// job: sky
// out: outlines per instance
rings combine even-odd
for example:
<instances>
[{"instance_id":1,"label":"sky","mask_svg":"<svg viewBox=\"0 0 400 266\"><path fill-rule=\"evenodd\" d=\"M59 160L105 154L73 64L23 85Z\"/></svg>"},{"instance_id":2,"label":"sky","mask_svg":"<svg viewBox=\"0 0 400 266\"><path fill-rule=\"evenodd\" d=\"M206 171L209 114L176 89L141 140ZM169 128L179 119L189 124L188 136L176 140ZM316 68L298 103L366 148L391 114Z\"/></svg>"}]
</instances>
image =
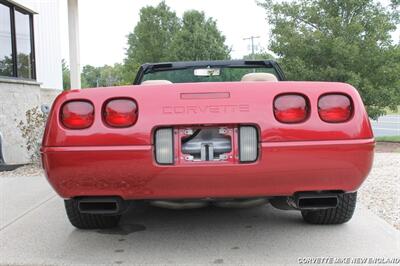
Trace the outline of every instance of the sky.
<instances>
[{"instance_id":1,"label":"sky","mask_svg":"<svg viewBox=\"0 0 400 266\"><path fill-rule=\"evenodd\" d=\"M96 66L101 66L105 64L111 65L115 63L122 62L125 56L125 50L127 46L127 35L132 32L139 19L139 9L148 5L156 5L162 0L84 0L79 3L81 66L88 64ZM181 17L184 11L192 9L200 10L205 12L206 16L214 18L217 22L218 29L225 35L227 45L233 49L231 54L233 58L241 58L245 55L251 53L250 41L242 39L252 36L261 36L254 42L260 48L267 48L269 30L265 11L262 7L258 6L255 0L192 0L188 1L182 0L166 0L166 4ZM66 1L60 1L62 57L68 61L68 32L67 9Z\"/></svg>"},{"instance_id":2,"label":"sky","mask_svg":"<svg viewBox=\"0 0 400 266\"><path fill-rule=\"evenodd\" d=\"M81 66L88 64L95 66L110 65L123 62L127 45L127 35L132 32L139 19L139 11L143 6L156 5L162 0L79 0L80 38ZM266 20L267 15L265 10L257 4L256 0L165 0L166 4L181 17L184 12L191 9L204 11L206 16L214 18L217 22L218 29L226 36L226 44L232 49L231 58L240 58L251 53L250 41L242 39L252 36L259 36L255 43L259 49L266 49L269 41L269 26ZM60 1L60 19L62 51L62 57L68 61L68 32L67 9L67 1ZM399 30L392 35L398 41ZM382 0L383 5L387 5L390 0Z\"/></svg>"}]
</instances>

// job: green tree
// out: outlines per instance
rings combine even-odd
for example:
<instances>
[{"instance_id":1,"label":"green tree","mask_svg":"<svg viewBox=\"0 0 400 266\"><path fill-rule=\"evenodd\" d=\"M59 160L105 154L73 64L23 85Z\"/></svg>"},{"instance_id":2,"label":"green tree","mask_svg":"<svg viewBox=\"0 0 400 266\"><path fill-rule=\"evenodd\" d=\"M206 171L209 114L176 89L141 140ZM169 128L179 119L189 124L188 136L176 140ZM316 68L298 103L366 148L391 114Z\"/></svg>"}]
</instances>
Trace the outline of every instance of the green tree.
<instances>
[{"instance_id":1,"label":"green tree","mask_svg":"<svg viewBox=\"0 0 400 266\"><path fill-rule=\"evenodd\" d=\"M253 54L255 55L251 54L246 55L242 58L245 60L275 60L275 58L272 54L267 52L268 51L262 51L258 52Z\"/></svg>"},{"instance_id":2,"label":"green tree","mask_svg":"<svg viewBox=\"0 0 400 266\"><path fill-rule=\"evenodd\" d=\"M17 69L18 77L21 78L28 78L28 79L32 78L31 75L32 67L30 54L21 53L17 53ZM13 59L10 54L10 56L4 56L2 60L0 60L0 76L10 76L14 75L13 70Z\"/></svg>"},{"instance_id":3,"label":"green tree","mask_svg":"<svg viewBox=\"0 0 400 266\"><path fill-rule=\"evenodd\" d=\"M371 118L384 113L384 108L389 107L393 109L399 104L400 94L399 74L400 70L400 49L399 44L393 44L390 33L397 27L399 13L397 9L399 0L392 0L392 7L384 7L373 0L310 0L282 2L274 2L270 0L265 0L261 4L267 11L269 22L272 27L270 49L278 55L288 78L294 80L318 80L347 82L358 88Z\"/></svg>"},{"instance_id":4,"label":"green tree","mask_svg":"<svg viewBox=\"0 0 400 266\"><path fill-rule=\"evenodd\" d=\"M169 46L170 48L172 38L179 29L179 20L175 13L162 1L155 7L149 6L145 7L140 10L140 20L135 27L133 32L128 35L128 48L126 54L125 65L127 78L133 81L137 69L139 65L148 62L157 62L169 60Z\"/></svg>"},{"instance_id":5,"label":"green tree","mask_svg":"<svg viewBox=\"0 0 400 266\"><path fill-rule=\"evenodd\" d=\"M82 88L104 87L113 86L124 85L128 84L124 78L124 65L117 63L112 66L106 65L100 67L96 67L89 65L84 66L81 74Z\"/></svg>"},{"instance_id":6,"label":"green tree","mask_svg":"<svg viewBox=\"0 0 400 266\"><path fill-rule=\"evenodd\" d=\"M18 77L23 78L28 78L28 79L32 78L31 73L32 69L31 58L30 54L20 53L18 53L17 56L17 69Z\"/></svg>"},{"instance_id":7,"label":"green tree","mask_svg":"<svg viewBox=\"0 0 400 266\"><path fill-rule=\"evenodd\" d=\"M157 62L181 60L208 60L225 59L229 58L230 49L224 44L225 38L217 28L216 21L211 18L207 18L203 12L193 11L186 11L180 20L172 10L163 1L155 7L149 6L145 7L140 10L140 20L135 27L133 32L128 35L128 47L123 69L123 80L127 83L132 83L138 68L142 64L148 62Z\"/></svg>"},{"instance_id":8,"label":"green tree","mask_svg":"<svg viewBox=\"0 0 400 266\"><path fill-rule=\"evenodd\" d=\"M70 83L70 71L68 66L65 60L66 59L62 59L62 70L63 86L63 90L69 90L71 88Z\"/></svg>"},{"instance_id":9,"label":"green tree","mask_svg":"<svg viewBox=\"0 0 400 266\"><path fill-rule=\"evenodd\" d=\"M13 62L11 54L10 56L4 56L2 60L0 60L0 76L12 76L13 74Z\"/></svg>"},{"instance_id":10,"label":"green tree","mask_svg":"<svg viewBox=\"0 0 400 266\"><path fill-rule=\"evenodd\" d=\"M84 65L86 66L83 66L81 74L81 84L82 88L88 88L99 87L100 72L100 68L89 65Z\"/></svg>"},{"instance_id":11,"label":"green tree","mask_svg":"<svg viewBox=\"0 0 400 266\"><path fill-rule=\"evenodd\" d=\"M104 87L110 86L125 85L126 83L124 79L123 66L122 64L115 63L114 66L110 66L106 65L102 67L99 68L100 75L98 81L98 85Z\"/></svg>"},{"instance_id":12,"label":"green tree","mask_svg":"<svg viewBox=\"0 0 400 266\"><path fill-rule=\"evenodd\" d=\"M216 21L211 18L207 18L203 12L192 10L184 13L181 24L181 28L180 30L173 39L171 46L171 56L173 60L210 60L227 59L229 58L230 50L225 44L225 36L218 30Z\"/></svg>"}]
</instances>

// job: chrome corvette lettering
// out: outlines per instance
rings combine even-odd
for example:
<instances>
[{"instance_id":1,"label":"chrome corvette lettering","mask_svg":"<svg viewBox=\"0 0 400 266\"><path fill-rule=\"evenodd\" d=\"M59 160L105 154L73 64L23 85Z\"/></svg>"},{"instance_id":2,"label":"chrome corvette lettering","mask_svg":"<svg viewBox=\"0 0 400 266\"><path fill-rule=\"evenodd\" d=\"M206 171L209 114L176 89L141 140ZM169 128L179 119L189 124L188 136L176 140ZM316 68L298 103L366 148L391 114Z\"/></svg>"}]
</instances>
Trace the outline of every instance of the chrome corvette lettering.
<instances>
[{"instance_id":1,"label":"chrome corvette lettering","mask_svg":"<svg viewBox=\"0 0 400 266\"><path fill-rule=\"evenodd\" d=\"M215 114L226 113L245 112L249 112L250 110L250 106L246 104L243 104L239 105L218 105L196 106L163 106L162 109L162 113L165 114L202 114L211 113Z\"/></svg>"}]
</instances>

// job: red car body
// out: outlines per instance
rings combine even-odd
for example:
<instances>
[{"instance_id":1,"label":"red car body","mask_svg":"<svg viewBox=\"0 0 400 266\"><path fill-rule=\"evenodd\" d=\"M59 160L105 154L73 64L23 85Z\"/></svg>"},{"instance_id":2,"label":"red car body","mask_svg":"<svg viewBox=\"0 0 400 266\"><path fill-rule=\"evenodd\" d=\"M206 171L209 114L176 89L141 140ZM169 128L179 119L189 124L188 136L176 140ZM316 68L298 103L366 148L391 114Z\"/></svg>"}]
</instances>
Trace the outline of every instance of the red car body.
<instances>
[{"instance_id":1,"label":"red car body","mask_svg":"<svg viewBox=\"0 0 400 266\"><path fill-rule=\"evenodd\" d=\"M215 82L154 85L141 85L75 90L63 93L57 97L52 107L42 145L43 163L47 179L60 196L67 199L84 196L118 196L124 199L182 199L215 198L242 198L274 196L289 196L301 191L335 191L352 192L357 190L366 178L372 166L374 145L373 135L367 114L357 90L348 84L328 82ZM258 159L254 162L243 164L235 157L223 162L204 162L188 163L178 156L172 165L160 165L154 159L154 133L157 128L172 127L178 135L180 129L193 125L204 126L216 126L221 125L234 129L241 125L252 125L258 130ZM125 128L114 128L107 125L103 118L103 105L113 98L131 98L137 103L138 117L135 125ZM274 116L274 100L278 95L287 94L300 94L309 101L309 113L306 120L300 123L281 123ZM343 123L327 123L322 120L318 112L318 100L327 93L343 94L351 99L353 107L351 118ZM94 121L90 127L78 130L65 128L59 119L63 104L75 100L86 100L94 106ZM233 140L233 153L238 148ZM233 130L232 139L237 139Z\"/></svg>"}]
</instances>

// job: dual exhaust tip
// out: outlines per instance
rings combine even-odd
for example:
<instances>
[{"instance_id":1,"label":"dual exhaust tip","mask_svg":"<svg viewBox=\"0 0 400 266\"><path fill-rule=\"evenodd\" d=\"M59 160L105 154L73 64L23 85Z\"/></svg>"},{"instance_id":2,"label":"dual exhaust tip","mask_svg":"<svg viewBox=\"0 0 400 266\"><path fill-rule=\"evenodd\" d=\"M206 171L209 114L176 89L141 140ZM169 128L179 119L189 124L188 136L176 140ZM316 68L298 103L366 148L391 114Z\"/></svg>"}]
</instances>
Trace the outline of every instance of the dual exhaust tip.
<instances>
[{"instance_id":1,"label":"dual exhaust tip","mask_svg":"<svg viewBox=\"0 0 400 266\"><path fill-rule=\"evenodd\" d=\"M202 200L184 201L162 201L160 200L150 201L150 204L154 206L171 209L189 209L205 207L211 204L219 207L230 208L240 208L253 207L265 204L269 201L275 208L286 210L294 209L301 210L313 210L335 208L338 206L341 193L327 192L300 192L291 197L256 198L250 199L222 200L218 200L210 202ZM78 208L81 213L112 215L118 215L124 212L128 207L130 201L126 201L119 197L84 197L82 198L78 198Z\"/></svg>"}]
</instances>

